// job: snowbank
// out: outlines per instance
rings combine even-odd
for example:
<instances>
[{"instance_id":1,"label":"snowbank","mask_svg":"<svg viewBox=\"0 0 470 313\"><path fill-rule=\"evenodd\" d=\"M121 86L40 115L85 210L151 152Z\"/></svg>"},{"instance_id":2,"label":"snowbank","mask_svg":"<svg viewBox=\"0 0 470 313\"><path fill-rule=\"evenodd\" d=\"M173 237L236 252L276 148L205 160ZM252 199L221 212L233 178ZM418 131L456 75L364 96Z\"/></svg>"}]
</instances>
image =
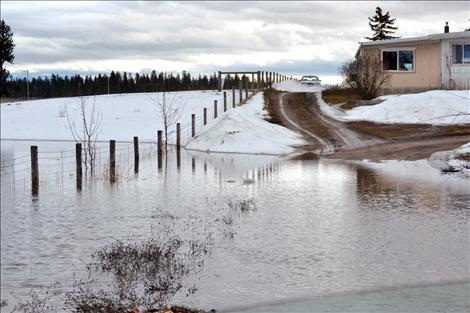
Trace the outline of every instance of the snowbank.
<instances>
[{"instance_id":1,"label":"snowbank","mask_svg":"<svg viewBox=\"0 0 470 313\"><path fill-rule=\"evenodd\" d=\"M190 149L195 149L204 151L221 152L255 153L262 154L287 154L295 151L294 145L300 145L305 143L300 135L281 126L267 122L264 117L267 112L264 109L264 99L262 93L258 93L244 105L226 113L211 126L206 129L187 144L186 147Z\"/></svg>"},{"instance_id":2,"label":"snowbank","mask_svg":"<svg viewBox=\"0 0 470 313\"><path fill-rule=\"evenodd\" d=\"M300 82L295 80L288 80L278 83L274 83L272 87L277 90L281 91L290 92L317 92L323 89L322 88L321 86L308 86L300 84Z\"/></svg>"},{"instance_id":3,"label":"snowbank","mask_svg":"<svg viewBox=\"0 0 470 313\"><path fill-rule=\"evenodd\" d=\"M68 111L71 120L80 128L80 97L71 97L9 103L1 104L1 139L63 140L73 140L66 116ZM158 99L162 100L162 93L136 93L134 94L124 94L106 95L83 97L90 109L95 102L97 112L102 114L101 130L98 136L98 140L113 140L131 141L134 136L138 136L141 141L155 140L157 130L163 128L162 121L156 103ZM214 91L167 92L167 100L170 101L174 98L181 113L181 120L182 126L189 125L192 113L200 115L204 107L208 108L209 112L212 112L214 100L218 100L220 111L223 104L223 93ZM232 108L231 101L232 97L228 97L228 107Z\"/></svg>"},{"instance_id":4,"label":"snowbank","mask_svg":"<svg viewBox=\"0 0 470 313\"><path fill-rule=\"evenodd\" d=\"M442 171L446 173L458 172L470 178L470 142L458 148L450 151L443 151L434 153L430 156L429 161L431 166Z\"/></svg>"},{"instance_id":5,"label":"snowbank","mask_svg":"<svg viewBox=\"0 0 470 313\"><path fill-rule=\"evenodd\" d=\"M470 123L470 90L460 91L435 90L416 94L393 95L383 96L378 98L385 101L375 105L357 107L351 110L342 113L321 101L320 107L325 114L342 121L369 121L379 123L423 124L442 125L451 125L466 124Z\"/></svg>"}]
</instances>

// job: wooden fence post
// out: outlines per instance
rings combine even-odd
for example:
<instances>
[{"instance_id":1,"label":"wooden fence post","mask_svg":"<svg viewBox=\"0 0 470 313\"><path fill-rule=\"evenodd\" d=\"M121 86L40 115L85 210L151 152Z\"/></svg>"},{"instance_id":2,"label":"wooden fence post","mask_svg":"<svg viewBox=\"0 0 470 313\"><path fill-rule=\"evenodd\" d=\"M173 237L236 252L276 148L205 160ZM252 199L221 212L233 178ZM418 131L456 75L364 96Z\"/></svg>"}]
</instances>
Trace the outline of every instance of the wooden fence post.
<instances>
[{"instance_id":1,"label":"wooden fence post","mask_svg":"<svg viewBox=\"0 0 470 313\"><path fill-rule=\"evenodd\" d=\"M109 175L111 183L114 183L116 180L116 173L115 154L115 140L110 140L110 148L109 171Z\"/></svg>"},{"instance_id":2,"label":"wooden fence post","mask_svg":"<svg viewBox=\"0 0 470 313\"><path fill-rule=\"evenodd\" d=\"M181 146L181 128L180 123L177 123L176 126L176 146L177 150L179 150Z\"/></svg>"},{"instance_id":3,"label":"wooden fence post","mask_svg":"<svg viewBox=\"0 0 470 313\"><path fill-rule=\"evenodd\" d=\"M224 112L228 111L227 110L227 95L225 91L223 93L224 109Z\"/></svg>"},{"instance_id":4,"label":"wooden fence post","mask_svg":"<svg viewBox=\"0 0 470 313\"><path fill-rule=\"evenodd\" d=\"M203 125L205 126L207 123L207 108L203 108Z\"/></svg>"},{"instance_id":5,"label":"wooden fence post","mask_svg":"<svg viewBox=\"0 0 470 313\"><path fill-rule=\"evenodd\" d=\"M218 105L217 100L214 100L214 119L218 118L217 117L217 112L218 114L217 109Z\"/></svg>"},{"instance_id":6,"label":"wooden fence post","mask_svg":"<svg viewBox=\"0 0 470 313\"><path fill-rule=\"evenodd\" d=\"M236 99L235 92L235 87L233 83L232 85L232 107L235 108L235 103Z\"/></svg>"},{"instance_id":7,"label":"wooden fence post","mask_svg":"<svg viewBox=\"0 0 470 313\"><path fill-rule=\"evenodd\" d=\"M192 114L191 117L191 136L194 137L195 137L196 126L195 123L196 122L195 119L195 114Z\"/></svg>"},{"instance_id":8,"label":"wooden fence post","mask_svg":"<svg viewBox=\"0 0 470 313\"><path fill-rule=\"evenodd\" d=\"M158 169L161 169L162 167L162 161L163 149L162 136L162 132L163 131L159 130L157 132L157 155Z\"/></svg>"},{"instance_id":9,"label":"wooden fence post","mask_svg":"<svg viewBox=\"0 0 470 313\"><path fill-rule=\"evenodd\" d=\"M80 143L76 143L75 147L77 148L75 149L76 155L76 181L77 189L80 190L82 189L82 144Z\"/></svg>"},{"instance_id":10,"label":"wooden fence post","mask_svg":"<svg viewBox=\"0 0 470 313\"><path fill-rule=\"evenodd\" d=\"M39 185L39 179L38 158L38 147L36 146L31 146L30 150L31 156L31 170L32 196L35 197L38 195Z\"/></svg>"},{"instance_id":11,"label":"wooden fence post","mask_svg":"<svg viewBox=\"0 0 470 313\"><path fill-rule=\"evenodd\" d=\"M242 91L243 86L242 79L240 79L239 82L239 102L240 106L242 104L243 96L243 89Z\"/></svg>"},{"instance_id":12,"label":"wooden fence post","mask_svg":"<svg viewBox=\"0 0 470 313\"><path fill-rule=\"evenodd\" d=\"M163 147L162 138L162 132L163 131L159 130L157 132L157 151L159 155L161 155L163 151L162 152Z\"/></svg>"},{"instance_id":13,"label":"wooden fence post","mask_svg":"<svg viewBox=\"0 0 470 313\"><path fill-rule=\"evenodd\" d=\"M222 78L221 71L218 71L218 91L221 92L223 88L222 83Z\"/></svg>"},{"instance_id":14,"label":"wooden fence post","mask_svg":"<svg viewBox=\"0 0 470 313\"><path fill-rule=\"evenodd\" d=\"M177 164L177 169L180 169L181 163L181 150L179 149L176 150Z\"/></svg>"},{"instance_id":15,"label":"wooden fence post","mask_svg":"<svg viewBox=\"0 0 470 313\"><path fill-rule=\"evenodd\" d=\"M255 87L254 80L255 82L254 77L254 73L252 73L251 86L251 90L253 94L254 92Z\"/></svg>"},{"instance_id":16,"label":"wooden fence post","mask_svg":"<svg viewBox=\"0 0 470 313\"><path fill-rule=\"evenodd\" d=\"M261 77L260 72L259 70L257 73L257 88L259 91L261 87L260 84L260 75Z\"/></svg>"},{"instance_id":17,"label":"wooden fence post","mask_svg":"<svg viewBox=\"0 0 470 313\"><path fill-rule=\"evenodd\" d=\"M248 99L249 93L249 81L248 77L246 77L245 82L245 101L249 100Z\"/></svg>"},{"instance_id":18,"label":"wooden fence post","mask_svg":"<svg viewBox=\"0 0 470 313\"><path fill-rule=\"evenodd\" d=\"M138 137L136 136L135 135L133 139L134 147L134 172L136 175L139 171L139 146Z\"/></svg>"}]
</instances>

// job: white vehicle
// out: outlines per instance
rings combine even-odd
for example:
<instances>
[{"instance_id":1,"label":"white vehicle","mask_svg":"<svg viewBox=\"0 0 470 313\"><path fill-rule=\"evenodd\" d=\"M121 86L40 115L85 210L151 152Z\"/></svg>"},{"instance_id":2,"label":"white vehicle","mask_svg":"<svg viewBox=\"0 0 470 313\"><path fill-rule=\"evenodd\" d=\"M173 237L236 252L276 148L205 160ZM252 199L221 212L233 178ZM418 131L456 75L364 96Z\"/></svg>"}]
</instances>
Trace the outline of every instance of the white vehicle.
<instances>
[{"instance_id":1,"label":"white vehicle","mask_svg":"<svg viewBox=\"0 0 470 313\"><path fill-rule=\"evenodd\" d=\"M321 80L316 76L303 76L300 81L300 82L302 85L313 86L318 86L321 84Z\"/></svg>"}]
</instances>

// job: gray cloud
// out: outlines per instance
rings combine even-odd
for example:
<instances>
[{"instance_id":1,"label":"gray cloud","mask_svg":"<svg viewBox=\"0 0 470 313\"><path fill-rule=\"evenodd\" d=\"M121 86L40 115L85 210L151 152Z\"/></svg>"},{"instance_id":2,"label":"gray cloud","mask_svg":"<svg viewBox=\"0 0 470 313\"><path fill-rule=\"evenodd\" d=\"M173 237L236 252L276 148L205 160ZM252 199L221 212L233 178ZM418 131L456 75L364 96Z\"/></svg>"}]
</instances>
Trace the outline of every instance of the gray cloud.
<instances>
[{"instance_id":1,"label":"gray cloud","mask_svg":"<svg viewBox=\"0 0 470 313\"><path fill-rule=\"evenodd\" d=\"M317 68L323 73L336 73L338 65L353 54L358 41L370 34L367 23L367 17L373 14L376 6L389 10L399 26L398 35L421 35L442 31L444 21L450 21L452 30L456 31L468 26L469 2L260 2L154 2L150 1L128 2L105 2L2 2L2 16L13 29L16 43L16 67L26 64L45 67L50 66L51 70L62 71L60 63L73 64L78 61L93 66L95 61L129 59L152 60L163 60L177 62L199 59L201 55L238 55L250 58L258 53L273 54L287 53L297 47L316 47L331 54L329 58L323 58L312 51L312 57L299 61L297 57L279 56L263 60L270 66L279 70L303 73L302 68ZM209 59L205 64L196 64L194 70L224 65ZM405 27L411 23L418 23L419 27Z\"/></svg>"}]
</instances>

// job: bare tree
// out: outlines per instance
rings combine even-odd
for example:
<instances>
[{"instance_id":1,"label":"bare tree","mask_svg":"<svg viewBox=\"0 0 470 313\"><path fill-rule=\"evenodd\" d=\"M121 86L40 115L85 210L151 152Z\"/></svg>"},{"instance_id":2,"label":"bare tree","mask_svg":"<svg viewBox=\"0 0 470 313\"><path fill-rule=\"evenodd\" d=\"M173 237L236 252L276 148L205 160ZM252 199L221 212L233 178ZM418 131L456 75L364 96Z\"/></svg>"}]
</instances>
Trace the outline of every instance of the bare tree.
<instances>
[{"instance_id":1,"label":"bare tree","mask_svg":"<svg viewBox=\"0 0 470 313\"><path fill-rule=\"evenodd\" d=\"M357 89L358 97L364 100L370 100L375 98L379 95L380 89L384 87L390 80L390 73L383 70L381 60L379 56L373 53L365 55L359 55L356 59L345 62L340 69L340 73L345 77L345 81L352 87Z\"/></svg>"},{"instance_id":2,"label":"bare tree","mask_svg":"<svg viewBox=\"0 0 470 313\"><path fill-rule=\"evenodd\" d=\"M446 89L450 90L455 89L455 81L452 77L451 62L449 56L446 56L445 59L445 69L448 75L448 79L447 80L444 84L444 89Z\"/></svg>"},{"instance_id":3,"label":"bare tree","mask_svg":"<svg viewBox=\"0 0 470 313\"><path fill-rule=\"evenodd\" d=\"M84 152L84 157L85 172L86 174L90 168L90 176L94 175L95 162L97 154L96 144L98 135L101 129L102 113L96 109L95 97L93 99L93 103L89 106L85 97L80 97L79 109L80 113L79 125L76 124L66 105L66 114L69 128L76 142L82 143L82 148Z\"/></svg>"},{"instance_id":4,"label":"bare tree","mask_svg":"<svg viewBox=\"0 0 470 313\"><path fill-rule=\"evenodd\" d=\"M157 99L153 101L157 107L158 114L159 114L163 124L163 130L165 138L165 146L166 148L170 137L175 131L175 125L181 118L186 102L181 103L177 101L177 94L175 93L171 96L164 90L161 96L157 95Z\"/></svg>"}]
</instances>

